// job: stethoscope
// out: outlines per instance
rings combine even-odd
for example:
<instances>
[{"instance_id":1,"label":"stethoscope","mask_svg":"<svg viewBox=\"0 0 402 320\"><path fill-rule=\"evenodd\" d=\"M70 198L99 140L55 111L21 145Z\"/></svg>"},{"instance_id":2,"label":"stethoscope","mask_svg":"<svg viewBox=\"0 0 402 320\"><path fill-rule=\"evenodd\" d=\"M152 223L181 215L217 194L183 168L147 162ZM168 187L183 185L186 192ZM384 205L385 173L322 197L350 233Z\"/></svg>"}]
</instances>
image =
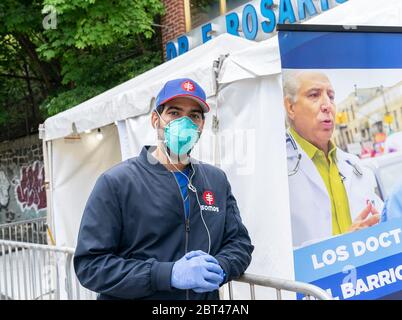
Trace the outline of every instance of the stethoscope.
<instances>
[{"instance_id":1,"label":"stethoscope","mask_svg":"<svg viewBox=\"0 0 402 320\"><path fill-rule=\"evenodd\" d=\"M297 159L296 164L292 170L288 171L288 176L292 176L296 174L299 170L301 158L302 158L302 154L299 152L298 147L293 137L288 133L286 133L286 144L290 143L294 151L297 155ZM350 160L346 160L346 164L347 163L353 168L353 172L356 176L360 177L363 176L363 172L361 168L358 164L354 163L353 164ZM340 174L342 181L347 178L341 173Z\"/></svg>"},{"instance_id":2,"label":"stethoscope","mask_svg":"<svg viewBox=\"0 0 402 320\"><path fill-rule=\"evenodd\" d=\"M292 171L288 171L288 176L292 176L296 174L298 172L302 155L299 151L297 145L292 136L288 133L286 133L286 146L289 142L291 144L294 151L297 155L297 161L295 166Z\"/></svg>"}]
</instances>

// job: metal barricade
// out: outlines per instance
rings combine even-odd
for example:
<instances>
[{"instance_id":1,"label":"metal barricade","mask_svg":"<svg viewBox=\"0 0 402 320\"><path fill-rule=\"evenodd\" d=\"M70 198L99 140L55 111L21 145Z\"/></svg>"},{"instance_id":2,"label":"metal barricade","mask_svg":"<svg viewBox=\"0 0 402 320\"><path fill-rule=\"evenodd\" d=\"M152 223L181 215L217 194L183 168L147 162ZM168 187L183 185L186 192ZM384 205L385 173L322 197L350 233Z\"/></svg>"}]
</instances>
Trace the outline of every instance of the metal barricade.
<instances>
[{"instance_id":1,"label":"metal barricade","mask_svg":"<svg viewBox=\"0 0 402 320\"><path fill-rule=\"evenodd\" d=\"M23 242L43 244L47 244L47 232L46 217L41 217L43 218L38 218L5 224L0 224L0 240L18 241Z\"/></svg>"},{"instance_id":2,"label":"metal barricade","mask_svg":"<svg viewBox=\"0 0 402 320\"><path fill-rule=\"evenodd\" d=\"M96 299L96 293L88 290L80 285L73 268L73 261L74 249L30 243L0 240L0 299L35 300L39 299L48 300L89 300ZM320 300L331 300L332 298L329 294L320 288L310 284L294 281L250 274L246 273L239 278L228 283L229 299L234 300L232 282L240 282L249 284L251 299L256 300L255 285L275 289L278 301L282 299L282 290L304 294L306 299L314 298Z\"/></svg>"},{"instance_id":3,"label":"metal barricade","mask_svg":"<svg viewBox=\"0 0 402 320\"><path fill-rule=\"evenodd\" d=\"M255 289L256 285L269 288L272 288L276 290L276 296L277 300L282 300L282 291L288 291L296 293L304 294L306 296L302 299L309 300L313 297L318 300L332 300L332 298L327 292L320 288L316 286L306 283L295 281L263 276L245 273L239 278L228 283L229 297L230 301L234 299L233 291L233 287L232 282L238 282L245 283L249 284L250 288L250 292L251 300L256 300Z\"/></svg>"},{"instance_id":4,"label":"metal barricade","mask_svg":"<svg viewBox=\"0 0 402 320\"><path fill-rule=\"evenodd\" d=\"M0 300L8 299L19 300L91 300L96 298L96 293L90 291L82 287L75 275L73 264L73 259L74 249L29 243L0 240Z\"/></svg>"}]
</instances>

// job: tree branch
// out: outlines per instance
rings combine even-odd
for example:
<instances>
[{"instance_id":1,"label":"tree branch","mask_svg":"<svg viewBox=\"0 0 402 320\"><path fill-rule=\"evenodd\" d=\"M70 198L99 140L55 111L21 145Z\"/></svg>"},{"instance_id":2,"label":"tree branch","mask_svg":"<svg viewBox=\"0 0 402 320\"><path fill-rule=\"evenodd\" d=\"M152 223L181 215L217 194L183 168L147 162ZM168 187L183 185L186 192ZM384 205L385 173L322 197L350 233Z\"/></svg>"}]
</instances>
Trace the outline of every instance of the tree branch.
<instances>
[{"instance_id":1,"label":"tree branch","mask_svg":"<svg viewBox=\"0 0 402 320\"><path fill-rule=\"evenodd\" d=\"M24 80L28 78L25 76L20 76L13 74L9 74L5 73L1 74L0 72L0 77L5 77L18 79L22 79ZM28 77L30 79L28 80L33 80L37 81L44 82L44 80L40 78L35 77L31 77L32 76Z\"/></svg>"}]
</instances>

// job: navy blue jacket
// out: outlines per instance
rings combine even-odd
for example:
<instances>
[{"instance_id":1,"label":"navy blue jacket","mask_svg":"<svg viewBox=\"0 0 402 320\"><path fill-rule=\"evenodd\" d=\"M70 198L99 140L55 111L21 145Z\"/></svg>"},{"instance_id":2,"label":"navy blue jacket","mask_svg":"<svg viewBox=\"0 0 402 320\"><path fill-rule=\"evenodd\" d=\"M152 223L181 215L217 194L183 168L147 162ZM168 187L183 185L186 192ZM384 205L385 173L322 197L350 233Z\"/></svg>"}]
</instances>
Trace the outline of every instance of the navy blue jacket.
<instances>
[{"instance_id":1,"label":"navy blue jacket","mask_svg":"<svg viewBox=\"0 0 402 320\"><path fill-rule=\"evenodd\" d=\"M99 293L98 299L219 299L218 291L199 294L191 290L181 290L171 287L171 273L174 262L181 258L186 252L197 250L208 252L208 235L201 218L200 207L193 192L189 190L190 202L190 210L189 219L185 218L183 199L174 174L169 171L148 152L148 147L144 147L139 157L129 159L111 168L99 177L85 207L80 228L74 260L74 266L78 279L84 287ZM194 173L192 183L196 188L200 202L203 207L203 215L211 237L211 255L217 259L226 274L225 282L240 276L250 264L253 248L247 230L242 223L237 205L226 176L222 170L210 165L193 162Z\"/></svg>"}]
</instances>

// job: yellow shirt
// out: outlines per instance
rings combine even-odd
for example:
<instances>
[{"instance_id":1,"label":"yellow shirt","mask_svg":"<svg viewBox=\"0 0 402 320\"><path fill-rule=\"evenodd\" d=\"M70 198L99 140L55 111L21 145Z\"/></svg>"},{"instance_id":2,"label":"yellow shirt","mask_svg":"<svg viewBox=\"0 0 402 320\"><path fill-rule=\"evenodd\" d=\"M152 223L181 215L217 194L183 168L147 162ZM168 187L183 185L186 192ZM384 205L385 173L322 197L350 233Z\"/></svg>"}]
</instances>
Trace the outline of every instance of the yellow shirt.
<instances>
[{"instance_id":1,"label":"yellow shirt","mask_svg":"<svg viewBox=\"0 0 402 320\"><path fill-rule=\"evenodd\" d=\"M300 136L293 128L290 128L290 132L294 138L313 162L323 180L329 195L331 203L332 221L332 231L333 235L341 234L347 232L347 231L351 224L351 218L347 194L336 164L336 147L330 140L330 150L327 158L322 150L319 149Z\"/></svg>"}]
</instances>

